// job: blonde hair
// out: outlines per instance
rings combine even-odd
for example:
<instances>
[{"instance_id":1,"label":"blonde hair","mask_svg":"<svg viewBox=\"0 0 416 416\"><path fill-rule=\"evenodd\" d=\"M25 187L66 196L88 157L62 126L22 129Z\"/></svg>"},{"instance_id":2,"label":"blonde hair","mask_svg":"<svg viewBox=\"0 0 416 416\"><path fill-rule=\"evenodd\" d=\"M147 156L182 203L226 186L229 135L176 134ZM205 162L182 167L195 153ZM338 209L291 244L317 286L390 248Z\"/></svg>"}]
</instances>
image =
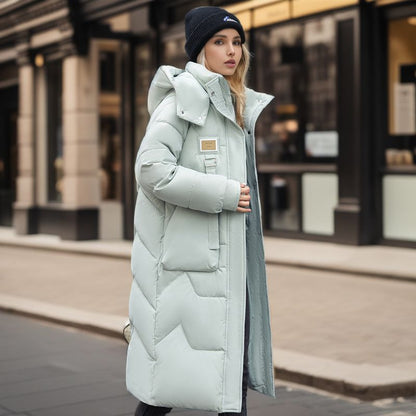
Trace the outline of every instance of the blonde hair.
<instances>
[{"instance_id":1,"label":"blonde hair","mask_svg":"<svg viewBox=\"0 0 416 416\"><path fill-rule=\"evenodd\" d=\"M242 54L241 59L233 75L231 76L225 76L225 78L229 83L231 92L235 98L235 113L237 124L239 124L241 128L244 128L244 112L246 100L245 93L245 85L247 73L249 68L250 60L250 53L247 47L242 43ZM199 54L196 62L206 67L205 48L203 48Z\"/></svg>"}]
</instances>

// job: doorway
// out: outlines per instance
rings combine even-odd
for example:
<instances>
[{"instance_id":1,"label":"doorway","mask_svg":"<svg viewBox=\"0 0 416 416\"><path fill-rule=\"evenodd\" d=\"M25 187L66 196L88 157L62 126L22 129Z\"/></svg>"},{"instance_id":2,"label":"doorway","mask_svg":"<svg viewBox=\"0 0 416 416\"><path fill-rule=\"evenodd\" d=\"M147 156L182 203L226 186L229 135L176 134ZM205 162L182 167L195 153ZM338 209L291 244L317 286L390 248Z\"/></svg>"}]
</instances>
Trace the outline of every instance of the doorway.
<instances>
[{"instance_id":1,"label":"doorway","mask_svg":"<svg viewBox=\"0 0 416 416\"><path fill-rule=\"evenodd\" d=\"M17 128L18 106L18 86L12 86L0 89L0 225L5 226L12 226L13 208L13 204L16 199L17 156Z\"/></svg>"}]
</instances>

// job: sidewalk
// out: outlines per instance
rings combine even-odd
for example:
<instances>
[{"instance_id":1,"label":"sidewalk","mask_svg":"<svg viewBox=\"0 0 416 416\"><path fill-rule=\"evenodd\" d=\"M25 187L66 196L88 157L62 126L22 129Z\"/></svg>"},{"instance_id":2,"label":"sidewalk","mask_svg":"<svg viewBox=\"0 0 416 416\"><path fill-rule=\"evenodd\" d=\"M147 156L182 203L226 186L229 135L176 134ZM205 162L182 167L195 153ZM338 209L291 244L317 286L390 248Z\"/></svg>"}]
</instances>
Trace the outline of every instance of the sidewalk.
<instances>
[{"instance_id":1,"label":"sidewalk","mask_svg":"<svg viewBox=\"0 0 416 416\"><path fill-rule=\"evenodd\" d=\"M375 246L361 247L339 246L333 244L266 238L265 243L276 377L368 400L379 398L416 394L416 284L416 250ZM0 309L16 312L119 337L126 318L131 277L129 260L131 243L123 241L111 242L98 241L78 242L61 241L58 237L44 235L16 236L11 228L0 227Z\"/></svg>"}]
</instances>

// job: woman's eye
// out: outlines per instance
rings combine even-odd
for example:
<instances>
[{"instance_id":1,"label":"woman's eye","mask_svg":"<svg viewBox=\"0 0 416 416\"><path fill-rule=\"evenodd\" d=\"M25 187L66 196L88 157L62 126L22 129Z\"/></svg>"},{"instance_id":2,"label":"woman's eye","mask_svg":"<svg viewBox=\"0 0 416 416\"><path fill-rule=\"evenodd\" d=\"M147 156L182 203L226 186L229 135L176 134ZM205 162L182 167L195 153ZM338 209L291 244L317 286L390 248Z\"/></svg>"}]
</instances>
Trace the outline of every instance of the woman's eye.
<instances>
[{"instance_id":1,"label":"woman's eye","mask_svg":"<svg viewBox=\"0 0 416 416\"><path fill-rule=\"evenodd\" d=\"M216 40L215 43L217 45L222 45L223 43L223 41L221 40Z\"/></svg>"},{"instance_id":2,"label":"woman's eye","mask_svg":"<svg viewBox=\"0 0 416 416\"><path fill-rule=\"evenodd\" d=\"M232 43L236 46L241 46L241 41L239 40L237 40Z\"/></svg>"}]
</instances>

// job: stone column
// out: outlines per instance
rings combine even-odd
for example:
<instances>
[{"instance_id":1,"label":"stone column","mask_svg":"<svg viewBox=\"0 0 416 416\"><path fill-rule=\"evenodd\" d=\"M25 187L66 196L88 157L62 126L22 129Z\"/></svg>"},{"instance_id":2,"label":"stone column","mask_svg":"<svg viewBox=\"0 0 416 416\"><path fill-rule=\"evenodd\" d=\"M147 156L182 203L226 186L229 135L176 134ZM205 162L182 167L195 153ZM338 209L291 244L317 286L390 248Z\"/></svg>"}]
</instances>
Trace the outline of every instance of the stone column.
<instances>
[{"instance_id":1,"label":"stone column","mask_svg":"<svg viewBox=\"0 0 416 416\"><path fill-rule=\"evenodd\" d=\"M72 219L68 222L69 228L61 234L64 238L75 239L93 239L98 237L98 209L100 201L99 167L98 112L98 73L97 69L98 61L93 48L87 57L76 55L65 57L63 61L63 137L64 143L63 152L64 166L63 189L63 200L62 207L67 213L67 217Z\"/></svg>"},{"instance_id":2,"label":"stone column","mask_svg":"<svg viewBox=\"0 0 416 416\"><path fill-rule=\"evenodd\" d=\"M19 73L19 91L18 138L18 166L17 189L16 201L14 205L14 216L13 223L15 229L18 234L29 234L36 233L37 229L35 191L35 181L34 156L35 149L34 128L34 118L35 114L34 99L34 68L28 60L20 60Z\"/></svg>"}]
</instances>

